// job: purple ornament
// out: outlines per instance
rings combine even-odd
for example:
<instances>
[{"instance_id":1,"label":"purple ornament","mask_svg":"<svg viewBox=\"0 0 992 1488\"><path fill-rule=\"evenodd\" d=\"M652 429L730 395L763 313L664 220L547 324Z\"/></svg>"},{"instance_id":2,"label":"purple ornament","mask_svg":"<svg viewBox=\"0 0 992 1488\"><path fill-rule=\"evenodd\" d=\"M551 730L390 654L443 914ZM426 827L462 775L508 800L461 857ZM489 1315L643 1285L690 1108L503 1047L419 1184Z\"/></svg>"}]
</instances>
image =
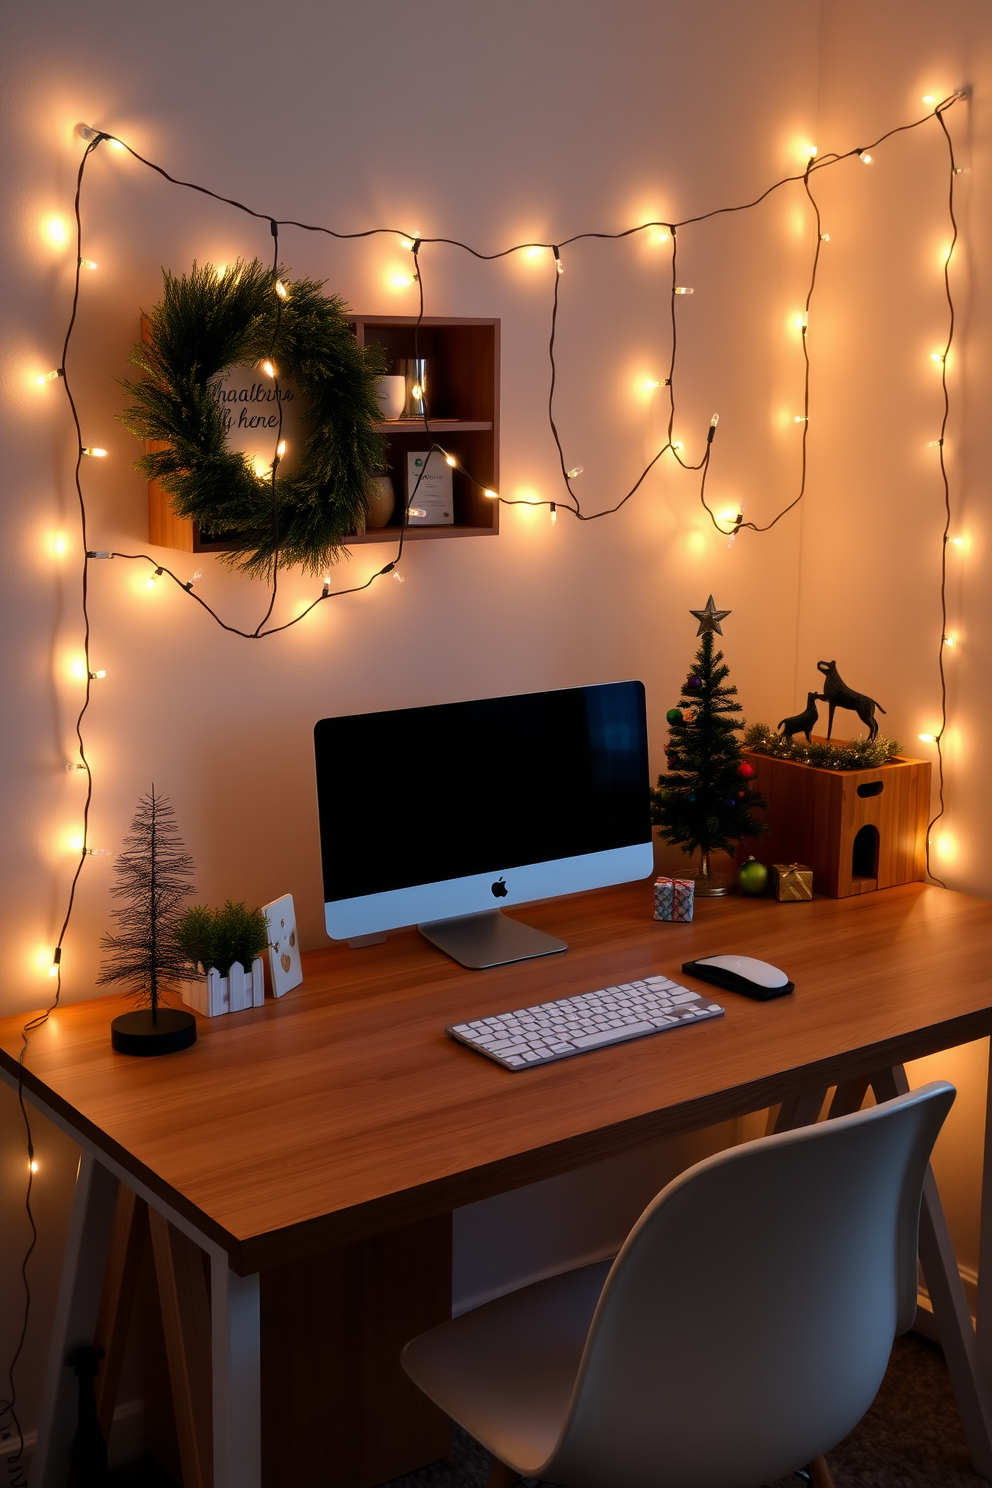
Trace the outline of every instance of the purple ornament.
<instances>
[{"instance_id":1,"label":"purple ornament","mask_svg":"<svg viewBox=\"0 0 992 1488\"><path fill-rule=\"evenodd\" d=\"M726 798L725 805L729 807L733 807L736 803L734 798Z\"/></svg>"},{"instance_id":2,"label":"purple ornament","mask_svg":"<svg viewBox=\"0 0 992 1488\"><path fill-rule=\"evenodd\" d=\"M697 689L702 686L702 679L696 676L690 676L687 680L687 687L691 689Z\"/></svg>"}]
</instances>

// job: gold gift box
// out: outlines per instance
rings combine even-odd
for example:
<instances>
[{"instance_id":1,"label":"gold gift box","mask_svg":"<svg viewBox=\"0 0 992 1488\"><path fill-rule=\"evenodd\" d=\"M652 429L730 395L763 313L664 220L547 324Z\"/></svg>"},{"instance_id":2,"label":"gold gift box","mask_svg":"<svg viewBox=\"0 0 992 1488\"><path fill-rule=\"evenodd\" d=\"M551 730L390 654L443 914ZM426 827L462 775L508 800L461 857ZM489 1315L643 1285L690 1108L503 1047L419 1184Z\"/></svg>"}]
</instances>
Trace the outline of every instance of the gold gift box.
<instances>
[{"instance_id":1,"label":"gold gift box","mask_svg":"<svg viewBox=\"0 0 992 1488\"><path fill-rule=\"evenodd\" d=\"M781 902L811 900L813 883L813 871L811 867L797 863L772 865L776 898Z\"/></svg>"}]
</instances>

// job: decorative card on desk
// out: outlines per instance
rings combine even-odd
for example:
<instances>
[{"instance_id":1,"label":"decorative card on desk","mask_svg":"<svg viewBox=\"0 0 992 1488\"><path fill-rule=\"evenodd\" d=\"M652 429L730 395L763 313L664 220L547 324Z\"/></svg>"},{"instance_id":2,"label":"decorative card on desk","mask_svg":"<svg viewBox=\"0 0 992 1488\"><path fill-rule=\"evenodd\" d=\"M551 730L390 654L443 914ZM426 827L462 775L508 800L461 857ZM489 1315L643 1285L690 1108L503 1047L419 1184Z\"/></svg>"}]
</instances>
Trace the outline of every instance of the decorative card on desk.
<instances>
[{"instance_id":1,"label":"decorative card on desk","mask_svg":"<svg viewBox=\"0 0 992 1488\"><path fill-rule=\"evenodd\" d=\"M453 525L452 470L441 453L436 451L410 451L407 455L407 485L408 521L410 525Z\"/></svg>"},{"instance_id":2,"label":"decorative card on desk","mask_svg":"<svg viewBox=\"0 0 992 1488\"><path fill-rule=\"evenodd\" d=\"M262 907L269 930L269 963L272 993L277 999L302 982L303 976L296 926L295 908L292 895L287 895Z\"/></svg>"},{"instance_id":3,"label":"decorative card on desk","mask_svg":"<svg viewBox=\"0 0 992 1488\"><path fill-rule=\"evenodd\" d=\"M692 880L683 880L660 876L654 883L654 920L683 923L692 921L694 905L694 885Z\"/></svg>"}]
</instances>

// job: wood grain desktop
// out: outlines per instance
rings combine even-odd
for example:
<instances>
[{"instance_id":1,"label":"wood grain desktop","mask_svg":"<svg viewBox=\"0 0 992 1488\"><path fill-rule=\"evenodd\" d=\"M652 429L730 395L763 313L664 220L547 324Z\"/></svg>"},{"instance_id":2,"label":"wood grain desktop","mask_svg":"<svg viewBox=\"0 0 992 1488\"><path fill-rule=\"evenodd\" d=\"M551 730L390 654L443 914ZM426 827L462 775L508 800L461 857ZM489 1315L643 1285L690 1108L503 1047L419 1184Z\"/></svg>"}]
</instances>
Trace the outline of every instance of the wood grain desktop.
<instances>
[{"instance_id":1,"label":"wood grain desktop","mask_svg":"<svg viewBox=\"0 0 992 1488\"><path fill-rule=\"evenodd\" d=\"M691 925L653 922L651 884L643 882L529 906L518 917L569 941L568 953L477 973L459 967L410 929L362 950L337 945L304 956L305 984L265 1008L198 1022L198 1041L189 1051L138 1061L111 1051L108 1028L118 1000L104 998L60 1009L31 1039L24 1085L91 1143L227 1250L233 1271L262 1273L263 1483L282 1482L274 1449L265 1447L266 1399L287 1403L288 1382L300 1374L265 1359L294 1346L293 1317L307 1336L306 1357L338 1326L342 1331L312 1403L327 1447L327 1385L354 1415L378 1411L367 1395L383 1372L369 1364L365 1392L348 1364L370 1347L368 1312L350 1301L349 1276L366 1298L377 1290L383 1351L436 1321L450 1306L450 1211L455 1207L622 1152L666 1133L701 1127L978 1038L992 1031L992 903L916 883L854 898L790 904L740 898L698 902ZM683 960L722 951L753 955L782 967L796 983L796 994L764 1004L721 993L727 1017L512 1074L444 1036L445 1025L664 971L680 978ZM444 1453L443 1425L410 1396L395 1397L387 1410L396 1416L396 1440L366 1461L356 1432L341 1428L336 1483L370 1484ZM0 1022L0 1065L15 1073L23 1015ZM420 1412L420 1425L401 1426L403 1413ZM320 1460L304 1453L294 1471Z\"/></svg>"}]
</instances>

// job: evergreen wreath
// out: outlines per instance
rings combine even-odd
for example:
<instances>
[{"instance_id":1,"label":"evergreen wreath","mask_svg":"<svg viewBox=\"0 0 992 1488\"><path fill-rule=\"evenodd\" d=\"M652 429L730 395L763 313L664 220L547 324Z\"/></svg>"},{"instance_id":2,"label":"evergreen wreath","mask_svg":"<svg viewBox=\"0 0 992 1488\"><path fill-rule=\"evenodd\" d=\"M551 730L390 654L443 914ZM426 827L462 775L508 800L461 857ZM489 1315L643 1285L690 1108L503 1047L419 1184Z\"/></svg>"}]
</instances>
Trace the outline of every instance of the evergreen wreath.
<instances>
[{"instance_id":1,"label":"evergreen wreath","mask_svg":"<svg viewBox=\"0 0 992 1488\"><path fill-rule=\"evenodd\" d=\"M136 465L168 492L177 515L195 520L204 535L231 539L227 560L252 576L271 575L273 564L319 573L340 556L345 536L363 522L367 511L370 477L386 465L386 443L374 426L382 417L375 381L386 369L380 347L360 348L340 297L323 295L321 282L305 279L289 281L260 262L239 261L221 274L209 263L180 277L163 270L164 298L147 316L147 339L134 346L131 359L145 375L139 380L121 382L133 401L120 419L135 436L157 443ZM259 366L269 360L274 367L277 394L280 380L292 379L303 398L305 436L297 473L281 477L275 448L272 475L258 476L248 455L227 448L222 410L216 395L216 380L229 366Z\"/></svg>"}]
</instances>

